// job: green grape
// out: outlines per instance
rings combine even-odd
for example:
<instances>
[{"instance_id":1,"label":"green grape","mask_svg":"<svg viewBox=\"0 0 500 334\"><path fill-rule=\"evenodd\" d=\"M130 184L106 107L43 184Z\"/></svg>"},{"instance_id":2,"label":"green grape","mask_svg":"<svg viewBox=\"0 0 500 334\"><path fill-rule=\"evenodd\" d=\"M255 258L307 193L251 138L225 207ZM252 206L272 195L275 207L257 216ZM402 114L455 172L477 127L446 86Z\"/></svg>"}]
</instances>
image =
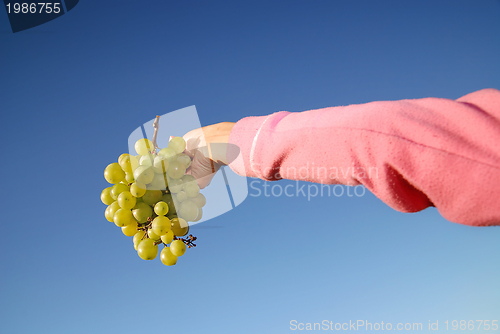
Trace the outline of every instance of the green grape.
<instances>
[{"instance_id":1,"label":"green grape","mask_svg":"<svg viewBox=\"0 0 500 334\"><path fill-rule=\"evenodd\" d=\"M109 222L113 222L113 217L110 213L111 210L109 205L105 210L105 217Z\"/></svg>"},{"instance_id":2,"label":"green grape","mask_svg":"<svg viewBox=\"0 0 500 334\"><path fill-rule=\"evenodd\" d=\"M137 221L142 224L146 222L148 217L152 216L153 211L151 207L147 204L143 202L138 202L132 210L132 213L136 221Z\"/></svg>"},{"instance_id":3,"label":"green grape","mask_svg":"<svg viewBox=\"0 0 500 334\"><path fill-rule=\"evenodd\" d=\"M186 194L188 197L193 198L197 196L199 194L200 190L200 189L197 183L195 182L189 182L184 185L184 190Z\"/></svg>"},{"instance_id":4,"label":"green grape","mask_svg":"<svg viewBox=\"0 0 500 334\"><path fill-rule=\"evenodd\" d=\"M169 230L167 233L162 235L161 237L161 241L166 244L168 244L172 242L174 237L174 234L172 230Z\"/></svg>"},{"instance_id":5,"label":"green grape","mask_svg":"<svg viewBox=\"0 0 500 334\"><path fill-rule=\"evenodd\" d=\"M172 149L176 154L183 153L186 148L186 144L185 140L181 137L174 137L169 141L168 148Z\"/></svg>"},{"instance_id":6,"label":"green grape","mask_svg":"<svg viewBox=\"0 0 500 334\"><path fill-rule=\"evenodd\" d=\"M125 179L127 183L131 183L135 182L135 179L132 173L126 173L125 178Z\"/></svg>"},{"instance_id":7,"label":"green grape","mask_svg":"<svg viewBox=\"0 0 500 334\"><path fill-rule=\"evenodd\" d=\"M168 183L168 187L171 193L177 193L182 190L183 186L183 184L182 180L178 179L170 179Z\"/></svg>"},{"instance_id":8,"label":"green grape","mask_svg":"<svg viewBox=\"0 0 500 334\"><path fill-rule=\"evenodd\" d=\"M112 204L114 200L110 194L111 187L106 187L101 193L101 200L104 204L108 205Z\"/></svg>"},{"instance_id":9,"label":"green grape","mask_svg":"<svg viewBox=\"0 0 500 334\"><path fill-rule=\"evenodd\" d=\"M119 194L117 201L121 208L131 210L136 204L136 199L129 191L125 191Z\"/></svg>"},{"instance_id":10,"label":"green grape","mask_svg":"<svg viewBox=\"0 0 500 334\"><path fill-rule=\"evenodd\" d=\"M187 195L184 191L181 191L176 194L176 197L179 202L183 202L183 201L187 200L188 196Z\"/></svg>"},{"instance_id":11,"label":"green grape","mask_svg":"<svg viewBox=\"0 0 500 334\"><path fill-rule=\"evenodd\" d=\"M157 174L155 173L154 177L150 184L150 188L149 186L148 189L157 190L165 190L167 187L167 180L166 175L162 174Z\"/></svg>"},{"instance_id":12,"label":"green grape","mask_svg":"<svg viewBox=\"0 0 500 334\"><path fill-rule=\"evenodd\" d=\"M120 206L119 206L117 201L114 201L113 203L109 205L105 212L105 216L108 221L113 222L113 218L116 211L120 209Z\"/></svg>"},{"instance_id":13,"label":"green grape","mask_svg":"<svg viewBox=\"0 0 500 334\"><path fill-rule=\"evenodd\" d=\"M151 239L144 239L138 244L137 251L140 258L144 260L152 260L156 258L158 251L158 247L153 243L155 242Z\"/></svg>"},{"instance_id":14,"label":"green grape","mask_svg":"<svg viewBox=\"0 0 500 334\"><path fill-rule=\"evenodd\" d=\"M122 227L121 228L123 234L129 237L131 237L135 235L138 231L137 230L138 227L137 222L136 223L135 220L133 222L129 224Z\"/></svg>"},{"instance_id":15,"label":"green grape","mask_svg":"<svg viewBox=\"0 0 500 334\"><path fill-rule=\"evenodd\" d=\"M176 256L171 252L169 247L165 247L161 252L160 254L160 258L162 263L167 266L172 266L176 264L177 262L177 256Z\"/></svg>"},{"instance_id":16,"label":"green grape","mask_svg":"<svg viewBox=\"0 0 500 334\"><path fill-rule=\"evenodd\" d=\"M135 144L135 148L136 152L140 155L145 155L152 151L153 149L153 144L150 140L146 138L141 138L143 139L139 139Z\"/></svg>"},{"instance_id":17,"label":"green grape","mask_svg":"<svg viewBox=\"0 0 500 334\"><path fill-rule=\"evenodd\" d=\"M145 194L142 196L143 200L143 202L149 205L154 206L157 202L161 200L163 194L162 191L158 190L147 190Z\"/></svg>"},{"instance_id":18,"label":"green grape","mask_svg":"<svg viewBox=\"0 0 500 334\"><path fill-rule=\"evenodd\" d=\"M176 155L175 151L173 149L166 147L168 148L163 148L163 149L159 151L158 155L165 157L167 159L171 159L175 157Z\"/></svg>"},{"instance_id":19,"label":"green grape","mask_svg":"<svg viewBox=\"0 0 500 334\"><path fill-rule=\"evenodd\" d=\"M162 201L166 203L167 203L169 210L168 214L176 214L176 209L174 204L173 199L171 194L164 194L162 197Z\"/></svg>"},{"instance_id":20,"label":"green grape","mask_svg":"<svg viewBox=\"0 0 500 334\"><path fill-rule=\"evenodd\" d=\"M116 211L113 217L114 224L120 227L123 227L133 223L135 221L133 216L131 210L122 208Z\"/></svg>"},{"instance_id":21,"label":"green grape","mask_svg":"<svg viewBox=\"0 0 500 334\"><path fill-rule=\"evenodd\" d=\"M163 216L157 216L153 221L151 227L154 233L160 236L166 233L170 230L171 230L171 222L167 217Z\"/></svg>"},{"instance_id":22,"label":"green grape","mask_svg":"<svg viewBox=\"0 0 500 334\"><path fill-rule=\"evenodd\" d=\"M192 221L195 222L199 222L197 221L201 220L203 213L203 212L202 208L199 208L198 211L198 216Z\"/></svg>"},{"instance_id":23,"label":"green grape","mask_svg":"<svg viewBox=\"0 0 500 334\"><path fill-rule=\"evenodd\" d=\"M153 163L153 169L155 173L162 174L166 173L168 169L169 165L169 161L164 157L160 155L159 155L155 157Z\"/></svg>"},{"instance_id":24,"label":"green grape","mask_svg":"<svg viewBox=\"0 0 500 334\"><path fill-rule=\"evenodd\" d=\"M167 214L169 210L169 207L167 203L163 201L159 201L154 207L154 212L159 216L163 216Z\"/></svg>"},{"instance_id":25,"label":"green grape","mask_svg":"<svg viewBox=\"0 0 500 334\"><path fill-rule=\"evenodd\" d=\"M130 190L131 194L135 197L142 197L146 192L146 185L143 184L139 182L136 182L131 185Z\"/></svg>"},{"instance_id":26,"label":"green grape","mask_svg":"<svg viewBox=\"0 0 500 334\"><path fill-rule=\"evenodd\" d=\"M119 159L119 165L121 166L122 170L126 172L127 173L132 174L134 170L138 167L139 163L135 157L128 154L122 154Z\"/></svg>"},{"instance_id":27,"label":"green grape","mask_svg":"<svg viewBox=\"0 0 500 334\"><path fill-rule=\"evenodd\" d=\"M119 183L125 179L125 173L122 169L118 163L113 163L108 165L105 169L104 174L106 181L112 184L115 184Z\"/></svg>"},{"instance_id":28,"label":"green grape","mask_svg":"<svg viewBox=\"0 0 500 334\"><path fill-rule=\"evenodd\" d=\"M146 234L145 231L144 231L140 230L142 231L137 231L133 238L133 241L135 250L137 250L137 247L138 245L143 239Z\"/></svg>"},{"instance_id":29,"label":"green grape","mask_svg":"<svg viewBox=\"0 0 500 334\"><path fill-rule=\"evenodd\" d=\"M125 153L124 153L120 155L118 159L118 164L120 164L121 166L122 160L126 157L130 155L126 153Z\"/></svg>"},{"instance_id":30,"label":"green grape","mask_svg":"<svg viewBox=\"0 0 500 334\"><path fill-rule=\"evenodd\" d=\"M181 163L187 168L191 165L191 158L187 155L182 153L178 155L176 160Z\"/></svg>"},{"instance_id":31,"label":"green grape","mask_svg":"<svg viewBox=\"0 0 500 334\"><path fill-rule=\"evenodd\" d=\"M171 228L175 236L185 236L189 231L189 226L185 219L179 218L175 218L171 220L172 224Z\"/></svg>"},{"instance_id":32,"label":"green grape","mask_svg":"<svg viewBox=\"0 0 500 334\"><path fill-rule=\"evenodd\" d=\"M178 257L183 255L184 254L186 250L186 246L183 241L179 240L174 240L170 245L170 250L172 253L174 255Z\"/></svg>"},{"instance_id":33,"label":"green grape","mask_svg":"<svg viewBox=\"0 0 500 334\"><path fill-rule=\"evenodd\" d=\"M160 236L155 233L152 229L149 229L148 232L148 237L153 240L155 241L159 241L160 240Z\"/></svg>"},{"instance_id":34,"label":"green grape","mask_svg":"<svg viewBox=\"0 0 500 334\"><path fill-rule=\"evenodd\" d=\"M190 200L184 200L180 205L179 211L179 215L183 218L188 221L193 221L198 215L198 208L196 204Z\"/></svg>"},{"instance_id":35,"label":"green grape","mask_svg":"<svg viewBox=\"0 0 500 334\"><path fill-rule=\"evenodd\" d=\"M184 175L186 170L185 166L181 163L177 161L172 161L169 165L169 167L167 173L172 179L179 179Z\"/></svg>"},{"instance_id":36,"label":"green grape","mask_svg":"<svg viewBox=\"0 0 500 334\"><path fill-rule=\"evenodd\" d=\"M190 199L199 207L197 208L201 208L204 207L206 203L206 199L204 195L201 193L200 193L195 197Z\"/></svg>"},{"instance_id":37,"label":"green grape","mask_svg":"<svg viewBox=\"0 0 500 334\"><path fill-rule=\"evenodd\" d=\"M110 196L116 201L119 195L119 194L125 191L129 191L129 187L126 185L122 183L118 183L111 187Z\"/></svg>"},{"instance_id":38,"label":"green grape","mask_svg":"<svg viewBox=\"0 0 500 334\"><path fill-rule=\"evenodd\" d=\"M141 183L146 184L150 183L153 180L154 176L154 172L152 168L153 167L141 165L135 170L133 175L134 175L135 180Z\"/></svg>"},{"instance_id":39,"label":"green grape","mask_svg":"<svg viewBox=\"0 0 500 334\"><path fill-rule=\"evenodd\" d=\"M154 158L153 154L148 153L148 154L142 156L139 162L140 165L148 166L152 166L153 164Z\"/></svg>"},{"instance_id":40,"label":"green grape","mask_svg":"<svg viewBox=\"0 0 500 334\"><path fill-rule=\"evenodd\" d=\"M188 175L184 175L181 179L183 184L186 184L192 182L196 183L197 182L196 178L191 175L187 174Z\"/></svg>"}]
</instances>

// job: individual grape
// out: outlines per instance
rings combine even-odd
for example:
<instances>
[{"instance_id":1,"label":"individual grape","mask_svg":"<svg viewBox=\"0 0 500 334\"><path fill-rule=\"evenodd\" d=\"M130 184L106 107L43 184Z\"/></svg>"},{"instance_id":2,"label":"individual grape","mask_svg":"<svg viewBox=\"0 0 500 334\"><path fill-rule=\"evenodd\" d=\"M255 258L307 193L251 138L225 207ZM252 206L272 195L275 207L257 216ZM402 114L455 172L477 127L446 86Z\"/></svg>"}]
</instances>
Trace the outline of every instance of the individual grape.
<instances>
[{"instance_id":1,"label":"individual grape","mask_svg":"<svg viewBox=\"0 0 500 334\"><path fill-rule=\"evenodd\" d=\"M161 241L166 244L167 244L171 243L174 237L174 234L172 230L169 230L167 233L162 235L161 237Z\"/></svg>"},{"instance_id":2,"label":"individual grape","mask_svg":"<svg viewBox=\"0 0 500 334\"><path fill-rule=\"evenodd\" d=\"M183 184L182 180L178 179L170 179L168 183L168 186L171 193L177 193L182 190L183 186Z\"/></svg>"},{"instance_id":3,"label":"individual grape","mask_svg":"<svg viewBox=\"0 0 500 334\"><path fill-rule=\"evenodd\" d=\"M166 175L162 174L157 174L155 173L154 177L150 184L150 188L149 186L148 189L157 190L166 190L168 184Z\"/></svg>"},{"instance_id":4,"label":"individual grape","mask_svg":"<svg viewBox=\"0 0 500 334\"><path fill-rule=\"evenodd\" d=\"M172 224L171 228L175 236L185 236L189 231L189 226L185 219L179 218L175 218L171 220Z\"/></svg>"},{"instance_id":5,"label":"individual grape","mask_svg":"<svg viewBox=\"0 0 500 334\"><path fill-rule=\"evenodd\" d=\"M120 207L124 209L131 210L136 204L136 199L129 191L125 191L119 194L117 201L120 206Z\"/></svg>"},{"instance_id":6,"label":"individual grape","mask_svg":"<svg viewBox=\"0 0 500 334\"><path fill-rule=\"evenodd\" d=\"M184 200L180 205L179 211L178 212L181 217L188 221L193 221L198 215L198 208L196 204L190 200Z\"/></svg>"},{"instance_id":7,"label":"individual grape","mask_svg":"<svg viewBox=\"0 0 500 334\"><path fill-rule=\"evenodd\" d=\"M148 218L152 215L153 211L151 207L147 204L143 202L138 202L132 210L132 213L136 221L137 221L142 224L146 222Z\"/></svg>"},{"instance_id":8,"label":"individual grape","mask_svg":"<svg viewBox=\"0 0 500 334\"><path fill-rule=\"evenodd\" d=\"M141 183L145 184L149 184L153 179L155 174L152 168L153 167L141 165L135 170L133 175L134 175L135 180Z\"/></svg>"},{"instance_id":9,"label":"individual grape","mask_svg":"<svg viewBox=\"0 0 500 334\"><path fill-rule=\"evenodd\" d=\"M152 260L156 258L158 251L158 247L153 243L155 242L151 239L143 239L139 244L137 248L137 251L140 258L144 260Z\"/></svg>"},{"instance_id":10,"label":"individual grape","mask_svg":"<svg viewBox=\"0 0 500 334\"><path fill-rule=\"evenodd\" d=\"M152 166L153 164L154 158L153 154L148 153L148 154L142 156L139 162L140 165L148 166Z\"/></svg>"},{"instance_id":11,"label":"individual grape","mask_svg":"<svg viewBox=\"0 0 500 334\"><path fill-rule=\"evenodd\" d=\"M174 137L169 141L168 148L172 149L176 154L183 153L186 148L186 144L185 140L181 137Z\"/></svg>"},{"instance_id":12,"label":"individual grape","mask_svg":"<svg viewBox=\"0 0 500 334\"><path fill-rule=\"evenodd\" d=\"M200 193L195 197L190 199L199 207L197 208L201 208L204 207L206 203L206 199L204 195L201 193Z\"/></svg>"},{"instance_id":13,"label":"individual grape","mask_svg":"<svg viewBox=\"0 0 500 334\"><path fill-rule=\"evenodd\" d=\"M134 218L132 214L131 210L122 208L116 211L113 217L113 222L119 227L123 227L135 222Z\"/></svg>"},{"instance_id":14,"label":"individual grape","mask_svg":"<svg viewBox=\"0 0 500 334\"><path fill-rule=\"evenodd\" d=\"M115 213L120 207L117 202L118 201L114 201L113 203L109 205L105 212L105 216L108 221L113 222L113 218Z\"/></svg>"},{"instance_id":15,"label":"individual grape","mask_svg":"<svg viewBox=\"0 0 500 334\"><path fill-rule=\"evenodd\" d=\"M175 151L173 149L166 147L168 148L164 148L158 152L158 155L165 157L167 159L171 159L175 157L176 155Z\"/></svg>"},{"instance_id":16,"label":"individual grape","mask_svg":"<svg viewBox=\"0 0 500 334\"><path fill-rule=\"evenodd\" d=\"M124 191L129 191L129 187L126 185L122 183L118 183L111 187L110 196L115 200L117 200L118 197L120 193L121 193Z\"/></svg>"},{"instance_id":17,"label":"individual grape","mask_svg":"<svg viewBox=\"0 0 500 334\"><path fill-rule=\"evenodd\" d=\"M185 175L181 178L182 182L184 185L188 183L194 182L195 183L197 182L196 178L191 175L187 174L188 175Z\"/></svg>"},{"instance_id":18,"label":"individual grape","mask_svg":"<svg viewBox=\"0 0 500 334\"><path fill-rule=\"evenodd\" d=\"M129 224L122 227L121 229L124 235L130 237L134 236L137 232L137 227L138 229L137 221L136 223L135 220L133 222Z\"/></svg>"},{"instance_id":19,"label":"individual grape","mask_svg":"<svg viewBox=\"0 0 500 334\"><path fill-rule=\"evenodd\" d=\"M186 250L186 246L183 241L179 240L174 240L170 245L170 250L172 253L174 255L178 257L183 255L184 254Z\"/></svg>"},{"instance_id":20,"label":"individual grape","mask_svg":"<svg viewBox=\"0 0 500 334\"><path fill-rule=\"evenodd\" d=\"M136 197L142 197L146 192L146 185L143 184L138 182L136 182L131 185L130 190L131 194Z\"/></svg>"},{"instance_id":21,"label":"individual grape","mask_svg":"<svg viewBox=\"0 0 500 334\"><path fill-rule=\"evenodd\" d=\"M115 184L119 183L125 179L125 173L122 169L118 163L113 163L108 165L105 169L104 174L106 181L112 184Z\"/></svg>"},{"instance_id":22,"label":"individual grape","mask_svg":"<svg viewBox=\"0 0 500 334\"><path fill-rule=\"evenodd\" d=\"M177 161L172 161L169 165L169 167L167 173L172 179L179 179L184 175L186 170L185 166L181 163Z\"/></svg>"},{"instance_id":23,"label":"individual grape","mask_svg":"<svg viewBox=\"0 0 500 334\"><path fill-rule=\"evenodd\" d=\"M114 200L110 194L110 191L112 187L106 187L101 193L101 200L104 204L109 205L113 203L114 201Z\"/></svg>"},{"instance_id":24,"label":"individual grape","mask_svg":"<svg viewBox=\"0 0 500 334\"><path fill-rule=\"evenodd\" d=\"M182 153L178 155L176 160L184 165L185 168L188 168L191 164L191 158L187 155Z\"/></svg>"},{"instance_id":25,"label":"individual grape","mask_svg":"<svg viewBox=\"0 0 500 334\"><path fill-rule=\"evenodd\" d=\"M132 173L126 173L125 178L125 179L127 183L131 183L135 182L135 179Z\"/></svg>"},{"instance_id":26,"label":"individual grape","mask_svg":"<svg viewBox=\"0 0 500 334\"><path fill-rule=\"evenodd\" d=\"M154 233L160 236L166 233L170 230L171 230L171 222L167 217L163 216L157 216L153 221L151 227Z\"/></svg>"},{"instance_id":27,"label":"individual grape","mask_svg":"<svg viewBox=\"0 0 500 334\"><path fill-rule=\"evenodd\" d=\"M164 157L160 155L159 155L155 157L153 163L153 169L155 173L162 174L166 173L168 169L169 165L169 161Z\"/></svg>"},{"instance_id":28,"label":"individual grape","mask_svg":"<svg viewBox=\"0 0 500 334\"><path fill-rule=\"evenodd\" d=\"M137 231L133 238L134 248L136 251L138 245L143 239L146 234L146 232L144 231Z\"/></svg>"},{"instance_id":29,"label":"individual grape","mask_svg":"<svg viewBox=\"0 0 500 334\"><path fill-rule=\"evenodd\" d=\"M167 203L163 201L159 201L154 207L154 212L159 216L163 216L167 214L169 210L169 207Z\"/></svg>"},{"instance_id":30,"label":"individual grape","mask_svg":"<svg viewBox=\"0 0 500 334\"><path fill-rule=\"evenodd\" d=\"M168 203L167 204L169 208L169 214L176 214L176 208L171 194L164 194L162 197L162 201L166 203Z\"/></svg>"},{"instance_id":31,"label":"individual grape","mask_svg":"<svg viewBox=\"0 0 500 334\"><path fill-rule=\"evenodd\" d=\"M160 240L160 236L155 233L152 229L149 229L148 232L148 237L153 240L155 241L159 241Z\"/></svg>"},{"instance_id":32,"label":"individual grape","mask_svg":"<svg viewBox=\"0 0 500 334\"><path fill-rule=\"evenodd\" d=\"M127 154L122 154L120 157L118 162L124 172L131 174L132 174L134 170L138 167L139 164L137 160L134 156Z\"/></svg>"},{"instance_id":33,"label":"individual grape","mask_svg":"<svg viewBox=\"0 0 500 334\"><path fill-rule=\"evenodd\" d=\"M163 194L162 191L158 190L147 190L145 194L142 196L143 200L143 202L149 205L154 206L157 202L161 200Z\"/></svg>"},{"instance_id":34,"label":"individual grape","mask_svg":"<svg viewBox=\"0 0 500 334\"><path fill-rule=\"evenodd\" d=\"M105 210L105 217L109 222L113 222L113 215L111 215L111 209L109 205Z\"/></svg>"},{"instance_id":35,"label":"individual grape","mask_svg":"<svg viewBox=\"0 0 500 334\"><path fill-rule=\"evenodd\" d=\"M197 196L199 194L200 190L200 189L197 183L195 182L189 182L184 185L184 190L186 194L188 197L193 198Z\"/></svg>"},{"instance_id":36,"label":"individual grape","mask_svg":"<svg viewBox=\"0 0 500 334\"><path fill-rule=\"evenodd\" d=\"M130 155L126 153L125 153L124 153L120 155L118 159L118 164L120 164L121 166L122 160L126 157Z\"/></svg>"},{"instance_id":37,"label":"individual grape","mask_svg":"<svg viewBox=\"0 0 500 334\"><path fill-rule=\"evenodd\" d=\"M160 254L160 258L162 263L167 266L172 266L176 264L177 262L177 256L176 256L171 252L169 247L165 247L161 252Z\"/></svg>"},{"instance_id":38,"label":"individual grape","mask_svg":"<svg viewBox=\"0 0 500 334\"><path fill-rule=\"evenodd\" d=\"M202 208L199 208L198 210L198 214L197 218L194 219L193 222L199 222L197 221L201 220L203 213L203 212Z\"/></svg>"},{"instance_id":39,"label":"individual grape","mask_svg":"<svg viewBox=\"0 0 500 334\"><path fill-rule=\"evenodd\" d=\"M153 144L149 139L145 138L141 138L143 139L139 139L135 144L135 148L136 152L140 155L145 155L152 151L154 147L153 148Z\"/></svg>"},{"instance_id":40,"label":"individual grape","mask_svg":"<svg viewBox=\"0 0 500 334\"><path fill-rule=\"evenodd\" d=\"M186 193L187 192L181 191L176 194L176 196L177 200L182 203L183 201L187 200L188 197Z\"/></svg>"}]
</instances>

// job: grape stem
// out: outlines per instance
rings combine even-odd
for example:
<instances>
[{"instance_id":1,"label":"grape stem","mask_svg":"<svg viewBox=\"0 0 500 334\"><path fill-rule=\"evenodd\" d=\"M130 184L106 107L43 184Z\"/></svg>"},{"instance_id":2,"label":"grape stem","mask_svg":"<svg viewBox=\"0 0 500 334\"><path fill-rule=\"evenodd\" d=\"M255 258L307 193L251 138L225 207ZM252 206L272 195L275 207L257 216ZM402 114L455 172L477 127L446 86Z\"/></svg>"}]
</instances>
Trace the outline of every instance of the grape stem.
<instances>
[{"instance_id":1,"label":"grape stem","mask_svg":"<svg viewBox=\"0 0 500 334\"><path fill-rule=\"evenodd\" d=\"M157 142L157 138L159 127L159 122L160 116L157 115L155 120L153 124L154 129L153 142L152 140L153 145L153 149L155 153L158 148Z\"/></svg>"}]
</instances>

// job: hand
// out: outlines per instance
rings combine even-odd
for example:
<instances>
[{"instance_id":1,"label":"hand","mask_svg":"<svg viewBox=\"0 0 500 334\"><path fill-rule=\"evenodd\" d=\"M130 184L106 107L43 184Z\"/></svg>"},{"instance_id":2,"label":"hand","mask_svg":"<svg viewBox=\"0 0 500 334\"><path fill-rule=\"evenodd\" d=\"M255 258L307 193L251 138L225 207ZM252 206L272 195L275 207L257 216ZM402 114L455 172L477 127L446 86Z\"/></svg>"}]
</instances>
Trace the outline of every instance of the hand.
<instances>
[{"instance_id":1,"label":"hand","mask_svg":"<svg viewBox=\"0 0 500 334\"><path fill-rule=\"evenodd\" d=\"M197 179L198 185L202 189L209 185L216 172L224 165L228 165L227 156L226 157L229 139L229 135L235 123L229 122L223 122L193 130L182 136L186 142L186 154L190 155L193 160L188 172Z\"/></svg>"}]
</instances>

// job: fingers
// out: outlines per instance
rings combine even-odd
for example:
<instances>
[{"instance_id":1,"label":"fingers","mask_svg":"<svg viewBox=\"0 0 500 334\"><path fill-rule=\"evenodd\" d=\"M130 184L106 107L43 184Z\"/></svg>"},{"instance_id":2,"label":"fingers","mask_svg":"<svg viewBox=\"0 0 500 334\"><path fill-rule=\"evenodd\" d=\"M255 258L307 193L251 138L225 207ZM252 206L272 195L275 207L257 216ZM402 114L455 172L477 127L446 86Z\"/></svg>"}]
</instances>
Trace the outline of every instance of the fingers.
<instances>
[{"instance_id":1,"label":"fingers","mask_svg":"<svg viewBox=\"0 0 500 334\"><path fill-rule=\"evenodd\" d=\"M187 151L191 151L197 149L201 147L206 146L206 143L202 127L191 131L184 135L183 138L185 140L186 144L186 149Z\"/></svg>"},{"instance_id":2,"label":"fingers","mask_svg":"<svg viewBox=\"0 0 500 334\"><path fill-rule=\"evenodd\" d=\"M195 151L195 155L192 164L190 172L192 176L196 179L200 188L202 189L209 185L216 173L220 168L222 164L218 164L211 160L207 158L199 151Z\"/></svg>"}]
</instances>

